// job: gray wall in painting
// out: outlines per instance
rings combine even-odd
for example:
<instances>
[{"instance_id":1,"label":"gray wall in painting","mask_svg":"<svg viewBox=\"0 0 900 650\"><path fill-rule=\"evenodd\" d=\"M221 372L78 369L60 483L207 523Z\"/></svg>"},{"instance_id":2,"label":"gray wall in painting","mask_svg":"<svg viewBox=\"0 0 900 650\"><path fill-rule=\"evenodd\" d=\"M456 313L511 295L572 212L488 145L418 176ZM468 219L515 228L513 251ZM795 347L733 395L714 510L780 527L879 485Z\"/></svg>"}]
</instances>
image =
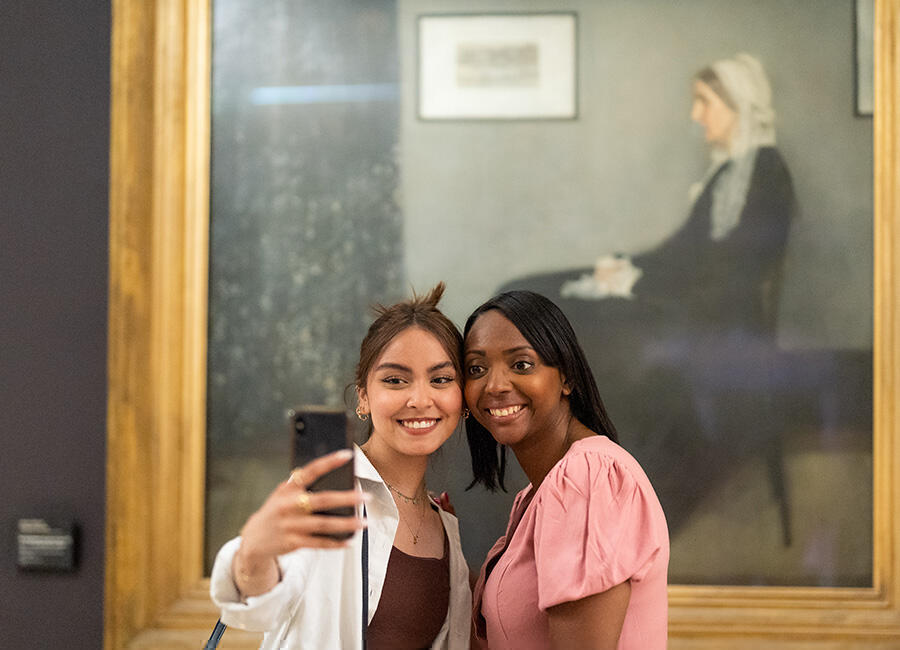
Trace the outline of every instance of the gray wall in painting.
<instances>
[{"instance_id":1,"label":"gray wall in painting","mask_svg":"<svg viewBox=\"0 0 900 650\"><path fill-rule=\"evenodd\" d=\"M778 144L793 174L801 213L790 236L779 325L780 342L787 348L871 346L873 165L872 120L854 115L854 32L852 0L763 0L747 2L644 0L636 1L502 2L402 0L399 4L403 91L401 167L407 275L417 287L448 279L447 308L458 321L504 282L532 273L588 266L602 253L617 251L634 253L655 247L688 216L688 187L702 176L708 161L701 134L689 121L691 75L710 61L744 50L760 57L771 76L778 119ZM571 122L425 122L416 118L416 16L421 13L490 11L572 10L578 13L579 117Z\"/></svg>"}]
</instances>

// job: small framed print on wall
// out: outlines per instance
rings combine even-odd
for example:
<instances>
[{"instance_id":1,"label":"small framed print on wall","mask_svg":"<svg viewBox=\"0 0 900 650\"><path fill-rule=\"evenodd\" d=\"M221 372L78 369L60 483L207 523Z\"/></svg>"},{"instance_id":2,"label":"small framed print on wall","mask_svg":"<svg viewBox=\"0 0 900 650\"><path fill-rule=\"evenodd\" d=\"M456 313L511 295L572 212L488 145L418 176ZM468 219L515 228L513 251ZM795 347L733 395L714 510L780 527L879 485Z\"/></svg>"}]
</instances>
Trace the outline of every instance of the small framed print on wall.
<instances>
[{"instance_id":1,"label":"small framed print on wall","mask_svg":"<svg viewBox=\"0 0 900 650\"><path fill-rule=\"evenodd\" d=\"M570 12L557 13L420 15L418 21L418 117L424 120L482 120L575 119L577 115L577 15Z\"/></svg>"}]
</instances>

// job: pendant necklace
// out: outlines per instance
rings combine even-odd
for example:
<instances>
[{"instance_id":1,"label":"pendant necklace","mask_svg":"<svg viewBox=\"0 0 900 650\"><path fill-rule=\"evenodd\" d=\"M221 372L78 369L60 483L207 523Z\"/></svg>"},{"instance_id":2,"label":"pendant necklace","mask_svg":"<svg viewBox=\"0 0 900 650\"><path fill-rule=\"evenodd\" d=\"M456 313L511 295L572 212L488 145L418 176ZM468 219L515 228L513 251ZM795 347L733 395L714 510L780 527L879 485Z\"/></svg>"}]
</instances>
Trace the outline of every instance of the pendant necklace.
<instances>
[{"instance_id":1,"label":"pendant necklace","mask_svg":"<svg viewBox=\"0 0 900 650\"><path fill-rule=\"evenodd\" d=\"M414 546L418 543L418 539L424 520L424 516L425 512L423 508L416 507L417 511L419 512L418 523L415 531L414 531L405 518L401 518L412 536Z\"/></svg>"},{"instance_id":2,"label":"pendant necklace","mask_svg":"<svg viewBox=\"0 0 900 650\"><path fill-rule=\"evenodd\" d=\"M416 530L414 531L405 518L401 517L412 537L414 546L418 543L418 539L424 519L425 509L418 506L425 501L427 493L423 481L421 493L413 497L404 494L398 490L387 481L382 479L388 488L405 502L414 506L419 514Z\"/></svg>"}]
</instances>

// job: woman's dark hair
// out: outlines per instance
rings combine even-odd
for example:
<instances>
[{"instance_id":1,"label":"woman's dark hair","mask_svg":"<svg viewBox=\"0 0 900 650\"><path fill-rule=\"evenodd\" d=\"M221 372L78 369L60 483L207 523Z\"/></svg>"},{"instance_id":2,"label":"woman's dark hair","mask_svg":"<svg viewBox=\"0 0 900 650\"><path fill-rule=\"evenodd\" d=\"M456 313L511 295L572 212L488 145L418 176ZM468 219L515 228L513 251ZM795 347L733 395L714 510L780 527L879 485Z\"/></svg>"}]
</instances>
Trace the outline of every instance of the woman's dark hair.
<instances>
[{"instance_id":1,"label":"woman's dark hair","mask_svg":"<svg viewBox=\"0 0 900 650\"><path fill-rule=\"evenodd\" d=\"M414 293L411 299L388 306L378 305L374 307L377 318L371 325L361 344L355 379L355 387L364 389L370 371L386 347L398 334L411 327L418 327L432 334L442 346L451 360L458 379L462 381L462 338L456 326L436 307L445 289L444 283L440 282L433 289L423 296L419 296Z\"/></svg>"},{"instance_id":2,"label":"woman's dark hair","mask_svg":"<svg viewBox=\"0 0 900 650\"><path fill-rule=\"evenodd\" d=\"M618 443L617 432L606 411L584 353L568 320L556 304L540 294L521 290L502 293L482 304L468 318L462 335L466 338L478 317L490 310L498 310L519 330L545 364L558 369L565 378L571 392L568 398L572 415L587 428ZM498 487L505 491L504 480L506 464L506 447L498 445L488 430L473 417L466 420L465 426L472 462L474 478L469 487L479 483L494 492Z\"/></svg>"}]
</instances>

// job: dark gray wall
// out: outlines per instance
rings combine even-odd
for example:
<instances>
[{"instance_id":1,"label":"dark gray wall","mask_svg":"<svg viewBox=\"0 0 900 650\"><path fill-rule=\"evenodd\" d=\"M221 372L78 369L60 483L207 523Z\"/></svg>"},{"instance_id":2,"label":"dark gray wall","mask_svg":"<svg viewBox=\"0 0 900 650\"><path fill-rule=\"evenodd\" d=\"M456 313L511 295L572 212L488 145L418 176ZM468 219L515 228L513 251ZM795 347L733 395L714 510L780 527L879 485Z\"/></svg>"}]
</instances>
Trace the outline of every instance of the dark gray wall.
<instances>
[{"instance_id":1,"label":"dark gray wall","mask_svg":"<svg viewBox=\"0 0 900 650\"><path fill-rule=\"evenodd\" d=\"M108 265L108 218L110 3L106 0L0 2L0 541L0 648L98 648L102 645L107 297ZM17 518L34 516L71 517L81 526L82 550L79 569L71 574L22 574L16 569L15 530Z\"/></svg>"}]
</instances>

